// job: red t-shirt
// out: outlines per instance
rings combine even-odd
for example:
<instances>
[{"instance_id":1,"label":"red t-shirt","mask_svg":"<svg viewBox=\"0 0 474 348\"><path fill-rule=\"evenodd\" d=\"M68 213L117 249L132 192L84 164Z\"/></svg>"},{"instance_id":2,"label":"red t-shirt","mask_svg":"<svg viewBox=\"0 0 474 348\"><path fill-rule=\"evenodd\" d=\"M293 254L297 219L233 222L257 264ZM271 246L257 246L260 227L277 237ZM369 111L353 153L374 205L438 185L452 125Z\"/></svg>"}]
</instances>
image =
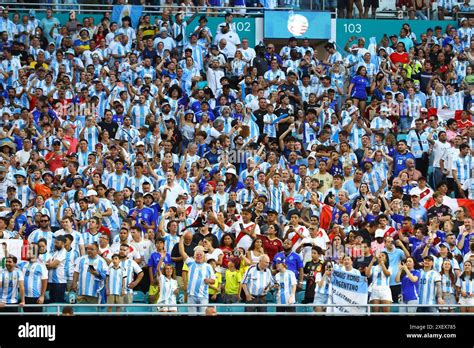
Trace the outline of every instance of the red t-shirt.
<instances>
[{"instance_id":1,"label":"red t-shirt","mask_svg":"<svg viewBox=\"0 0 474 348\"><path fill-rule=\"evenodd\" d=\"M473 125L473 122L471 120L467 120L463 122L462 120L458 120L457 123L457 125L458 129L462 129L469 128Z\"/></svg>"},{"instance_id":2,"label":"red t-shirt","mask_svg":"<svg viewBox=\"0 0 474 348\"><path fill-rule=\"evenodd\" d=\"M261 235L257 235L257 238L261 239L263 243L263 247L265 252L266 252L270 259L270 262L272 262L275 255L279 252L283 251L282 241L278 239L270 240L267 236Z\"/></svg>"},{"instance_id":3,"label":"red t-shirt","mask_svg":"<svg viewBox=\"0 0 474 348\"><path fill-rule=\"evenodd\" d=\"M47 153L45 157L45 161L49 163L48 164L49 166L49 168L53 173L54 174L56 170L62 166L63 153L56 154L54 151L50 151L52 152ZM52 158L51 162L50 160L49 162L47 161Z\"/></svg>"},{"instance_id":4,"label":"red t-shirt","mask_svg":"<svg viewBox=\"0 0 474 348\"><path fill-rule=\"evenodd\" d=\"M396 64L400 63L404 64L408 64L409 62L409 57L408 53L404 52L403 53L393 52L390 56L391 61L396 65Z\"/></svg>"},{"instance_id":5,"label":"red t-shirt","mask_svg":"<svg viewBox=\"0 0 474 348\"><path fill-rule=\"evenodd\" d=\"M67 136L63 137L69 142L70 146L67 152L68 155L75 153L77 149L78 143L78 139Z\"/></svg>"}]
</instances>

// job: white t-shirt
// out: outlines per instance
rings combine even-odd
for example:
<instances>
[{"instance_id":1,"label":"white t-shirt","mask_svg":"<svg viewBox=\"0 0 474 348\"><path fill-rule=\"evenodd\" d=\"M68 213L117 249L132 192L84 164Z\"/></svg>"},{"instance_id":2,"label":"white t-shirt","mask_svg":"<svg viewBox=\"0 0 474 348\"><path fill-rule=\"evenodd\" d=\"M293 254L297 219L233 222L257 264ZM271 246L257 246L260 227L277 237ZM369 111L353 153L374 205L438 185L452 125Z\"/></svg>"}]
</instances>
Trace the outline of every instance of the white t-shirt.
<instances>
[{"instance_id":1,"label":"white t-shirt","mask_svg":"<svg viewBox=\"0 0 474 348\"><path fill-rule=\"evenodd\" d=\"M164 206L166 209L173 206L176 206L176 200L179 194L183 191L184 191L182 187L178 184L175 182L173 186L170 190L167 191L166 198L164 204ZM162 185L159 189L162 194L164 194L165 190L165 189L167 185Z\"/></svg>"}]
</instances>

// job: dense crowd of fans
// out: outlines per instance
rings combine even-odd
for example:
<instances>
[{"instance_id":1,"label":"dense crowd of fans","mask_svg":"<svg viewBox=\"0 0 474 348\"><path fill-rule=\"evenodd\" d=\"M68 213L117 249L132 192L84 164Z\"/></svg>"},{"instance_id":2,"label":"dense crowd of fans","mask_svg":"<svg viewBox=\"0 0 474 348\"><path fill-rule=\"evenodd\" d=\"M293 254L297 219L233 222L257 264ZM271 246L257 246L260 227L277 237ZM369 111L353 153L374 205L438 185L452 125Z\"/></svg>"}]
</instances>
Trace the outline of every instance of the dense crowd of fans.
<instances>
[{"instance_id":1,"label":"dense crowd of fans","mask_svg":"<svg viewBox=\"0 0 474 348\"><path fill-rule=\"evenodd\" d=\"M128 16L116 24L107 15L96 25L91 18L61 24L50 9L40 22L32 11L18 22L19 16L4 9L0 19L2 60L0 67L0 237L3 241L0 286L1 310L17 311L15 304L79 302L132 303L137 293L144 293L161 311L176 310L175 303L266 303L268 299L287 306L278 310L293 311L295 302L313 303L319 312L331 301L331 277L334 269L368 276L371 304L396 304L399 309L416 310L401 304L445 305L441 310L454 310L449 305L460 303L464 312L472 310L474 291L473 271L474 231L469 203L474 197L472 99L474 79L474 21L461 19L459 29L450 25L414 34L407 24L376 40L352 36L343 49L330 42L319 53L310 40L292 38L279 50L271 41L253 48L235 30L232 13L227 13L218 27L210 29L204 15L188 37L185 29L197 14L165 11L155 22L145 13L136 29ZM11 254L17 244L21 244L21 256ZM38 307L24 307L24 311L42 310ZM436 311L436 306L417 309Z\"/></svg>"}]
</instances>

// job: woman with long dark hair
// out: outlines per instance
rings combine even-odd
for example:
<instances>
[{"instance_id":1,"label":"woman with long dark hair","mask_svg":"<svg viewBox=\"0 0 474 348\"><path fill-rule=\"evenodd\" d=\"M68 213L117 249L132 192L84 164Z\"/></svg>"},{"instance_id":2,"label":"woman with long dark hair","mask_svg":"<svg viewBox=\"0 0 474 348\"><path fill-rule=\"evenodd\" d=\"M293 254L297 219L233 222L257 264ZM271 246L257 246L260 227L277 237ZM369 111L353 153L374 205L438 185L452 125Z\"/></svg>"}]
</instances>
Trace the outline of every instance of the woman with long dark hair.
<instances>
[{"instance_id":1,"label":"woman with long dark hair","mask_svg":"<svg viewBox=\"0 0 474 348\"><path fill-rule=\"evenodd\" d=\"M401 287L402 303L407 304L419 304L418 288L420 275L420 271L415 269L415 265L416 263L414 257L408 257L405 261L399 264L399 270L396 276L396 282L401 282ZM408 307L400 306L400 312L414 313L417 311L417 307Z\"/></svg>"},{"instance_id":2,"label":"woman with long dark hair","mask_svg":"<svg viewBox=\"0 0 474 348\"><path fill-rule=\"evenodd\" d=\"M456 287L457 293L459 297L459 304L464 306L461 308L461 312L465 313L467 312L471 313L474 312L474 275L472 271L472 261L464 261L464 271L459 278L456 283Z\"/></svg>"},{"instance_id":3,"label":"woman with long dark hair","mask_svg":"<svg viewBox=\"0 0 474 348\"><path fill-rule=\"evenodd\" d=\"M356 74L351 80L348 90L348 95L352 98L354 105L358 107L361 112L365 111L367 96L367 90L366 88L368 84L367 69L363 66L359 66L356 72Z\"/></svg>"},{"instance_id":4,"label":"woman with long dark hair","mask_svg":"<svg viewBox=\"0 0 474 348\"><path fill-rule=\"evenodd\" d=\"M241 189L245 188L245 185L239 181L238 177L234 168L229 168L231 169L228 169L225 175L226 179L225 180L226 189L225 191L229 193L232 192L236 192L240 190Z\"/></svg>"},{"instance_id":5,"label":"woman with long dark hair","mask_svg":"<svg viewBox=\"0 0 474 348\"><path fill-rule=\"evenodd\" d=\"M450 259L445 259L442 264L440 273L441 275L441 279L442 297L444 304L448 305L452 305L456 304L455 289L456 277L453 271L453 267L452 263ZM455 307L443 307L445 308L440 308L440 312L453 312Z\"/></svg>"},{"instance_id":6,"label":"woman with long dark hair","mask_svg":"<svg viewBox=\"0 0 474 348\"><path fill-rule=\"evenodd\" d=\"M331 261L325 261L322 267L321 272L317 272L315 276L315 284L316 282L315 291L314 304L316 305L314 309L315 312L325 312L327 308L323 307L329 303L329 296L331 288L331 278L333 269L333 265Z\"/></svg>"},{"instance_id":7,"label":"woman with long dark hair","mask_svg":"<svg viewBox=\"0 0 474 348\"><path fill-rule=\"evenodd\" d=\"M373 257L365 272L367 277L371 277L372 281L370 287L370 304L392 304L392 295L390 287L390 266L388 254L384 251ZM384 312L388 313L390 310L390 306L385 306L381 308L376 306L372 308L374 312ZM373 266L376 261L377 265Z\"/></svg>"}]
</instances>

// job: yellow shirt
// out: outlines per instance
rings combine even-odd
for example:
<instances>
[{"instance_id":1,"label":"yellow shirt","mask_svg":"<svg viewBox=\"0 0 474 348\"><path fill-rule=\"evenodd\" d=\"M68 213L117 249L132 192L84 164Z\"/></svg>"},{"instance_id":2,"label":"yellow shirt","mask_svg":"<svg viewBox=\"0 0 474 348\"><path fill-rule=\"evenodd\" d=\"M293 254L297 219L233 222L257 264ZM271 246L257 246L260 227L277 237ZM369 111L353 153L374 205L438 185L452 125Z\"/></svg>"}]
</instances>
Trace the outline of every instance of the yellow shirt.
<instances>
[{"instance_id":1,"label":"yellow shirt","mask_svg":"<svg viewBox=\"0 0 474 348\"><path fill-rule=\"evenodd\" d=\"M220 287L221 287L222 283L222 274L219 272L215 272L215 283L211 285L209 285L209 287L208 291L209 295L212 295L220 293ZM217 291L211 288L211 286L214 287L216 287L218 289Z\"/></svg>"},{"instance_id":2,"label":"yellow shirt","mask_svg":"<svg viewBox=\"0 0 474 348\"><path fill-rule=\"evenodd\" d=\"M226 281L224 290L226 295L238 295L238 293L239 285L242 280L242 275L239 270L231 271L227 269L225 273L225 277Z\"/></svg>"},{"instance_id":3,"label":"yellow shirt","mask_svg":"<svg viewBox=\"0 0 474 348\"><path fill-rule=\"evenodd\" d=\"M241 259L240 268L239 267L239 272L241 276L241 279L243 279L243 275L244 275L246 271L249 267L245 262L244 259Z\"/></svg>"}]
</instances>

